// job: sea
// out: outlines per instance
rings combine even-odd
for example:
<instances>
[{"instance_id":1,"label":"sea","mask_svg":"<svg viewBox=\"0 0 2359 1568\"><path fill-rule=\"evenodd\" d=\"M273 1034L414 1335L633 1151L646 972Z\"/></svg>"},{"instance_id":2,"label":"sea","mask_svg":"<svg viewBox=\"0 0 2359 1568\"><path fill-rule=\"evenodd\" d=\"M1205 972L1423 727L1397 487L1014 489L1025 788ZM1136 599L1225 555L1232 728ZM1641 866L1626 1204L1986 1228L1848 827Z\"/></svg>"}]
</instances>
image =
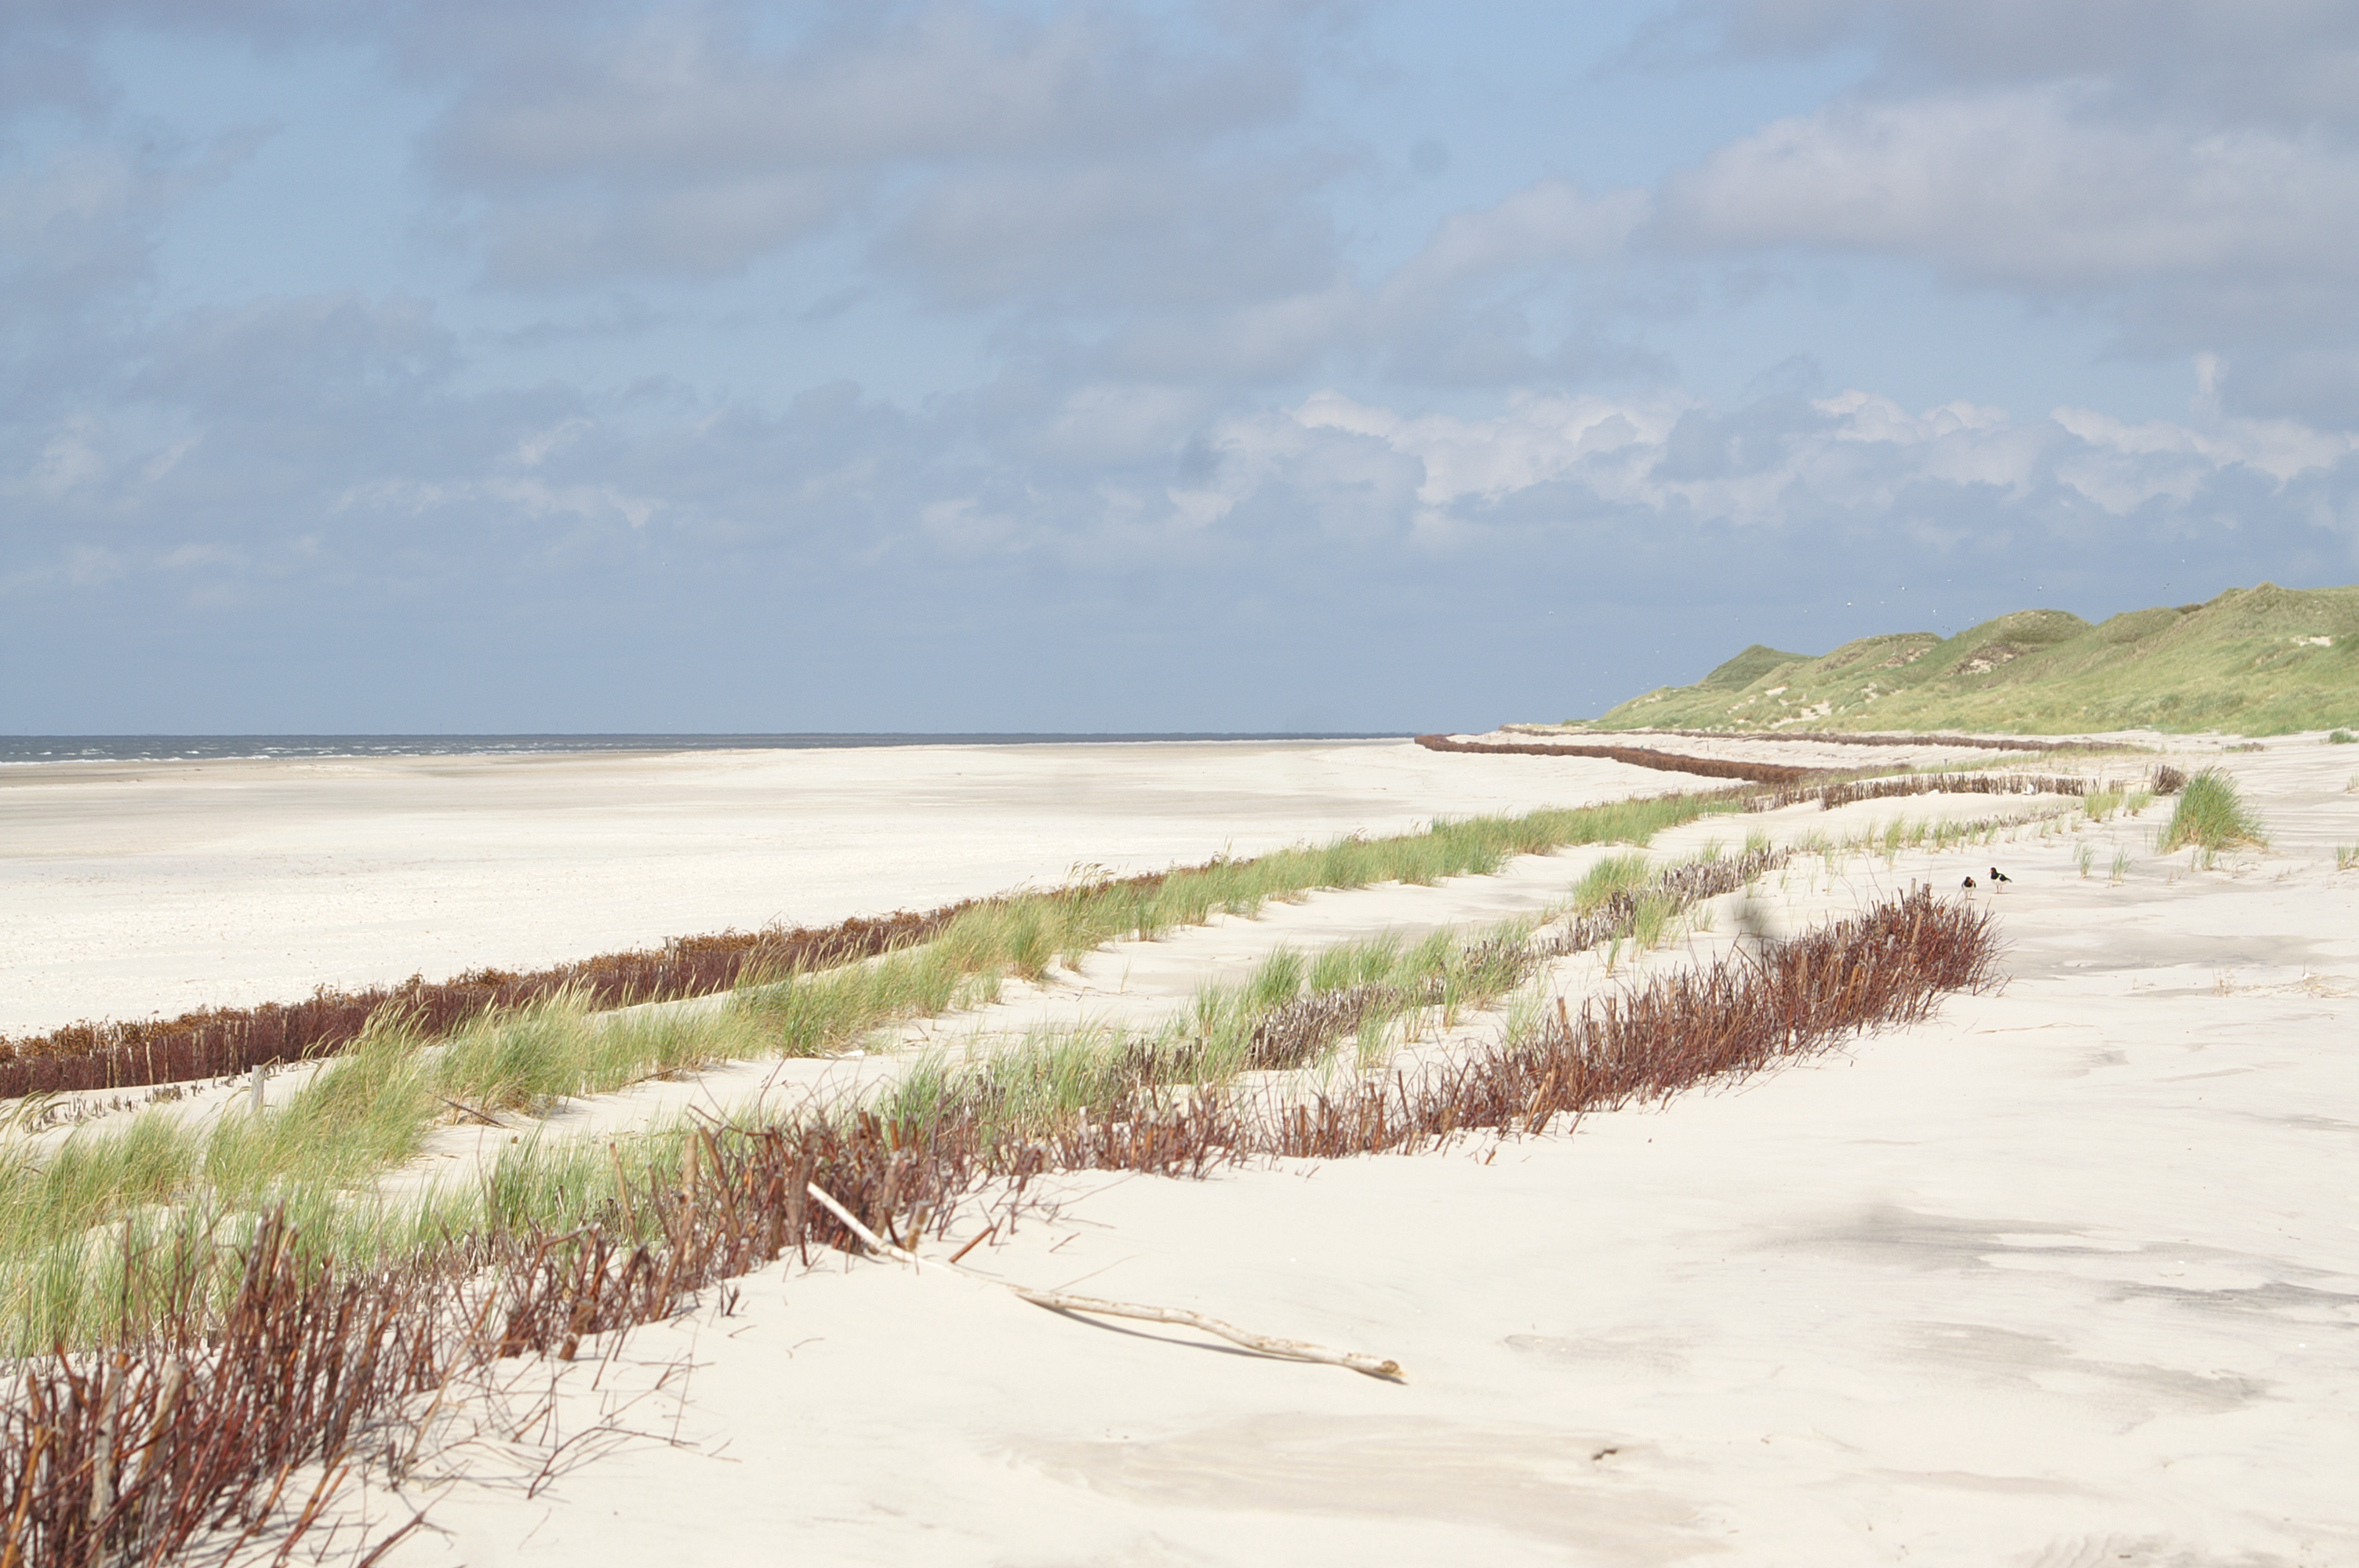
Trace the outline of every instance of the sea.
<instances>
[{"instance_id":1,"label":"sea","mask_svg":"<svg viewBox=\"0 0 2359 1568\"><path fill-rule=\"evenodd\" d=\"M1113 733L995 732L952 733L253 735L167 735L0 736L0 765L73 762L248 759L307 759L426 756L873 748L930 745L1090 744L1167 741L1314 741L1405 739L1407 732L1133 732Z\"/></svg>"}]
</instances>

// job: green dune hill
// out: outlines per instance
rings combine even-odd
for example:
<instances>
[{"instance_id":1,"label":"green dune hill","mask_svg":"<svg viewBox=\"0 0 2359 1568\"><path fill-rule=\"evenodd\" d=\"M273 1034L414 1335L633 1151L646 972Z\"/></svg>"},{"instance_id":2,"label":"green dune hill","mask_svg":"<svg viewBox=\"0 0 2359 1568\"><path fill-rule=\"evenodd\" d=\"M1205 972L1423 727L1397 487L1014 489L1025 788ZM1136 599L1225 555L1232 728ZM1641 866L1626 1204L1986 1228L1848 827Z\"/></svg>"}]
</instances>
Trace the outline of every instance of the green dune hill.
<instances>
[{"instance_id":1,"label":"green dune hill","mask_svg":"<svg viewBox=\"0 0 2359 1568\"><path fill-rule=\"evenodd\" d=\"M2251 589L2230 589L2204 604L2128 611L2094 625L2060 610L2030 610L2005 615L1947 639L1927 632L1864 637L1816 658L1754 644L1693 685L1647 692L1579 727L1588 729L1967 730L2041 735L2146 727L2167 731L2218 730L2259 735L2359 725L2359 587L2288 590L2266 582Z\"/></svg>"}]
</instances>

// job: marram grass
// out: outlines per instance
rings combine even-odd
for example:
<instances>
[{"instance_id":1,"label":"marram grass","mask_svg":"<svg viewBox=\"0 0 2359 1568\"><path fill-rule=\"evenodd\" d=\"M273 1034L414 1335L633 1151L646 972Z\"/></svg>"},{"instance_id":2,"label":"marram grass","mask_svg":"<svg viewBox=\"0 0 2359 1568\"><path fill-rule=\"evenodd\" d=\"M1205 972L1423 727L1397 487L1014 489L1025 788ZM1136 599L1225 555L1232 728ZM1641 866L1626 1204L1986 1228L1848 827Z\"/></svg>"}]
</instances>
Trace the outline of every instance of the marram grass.
<instances>
[{"instance_id":1,"label":"marram grass","mask_svg":"<svg viewBox=\"0 0 2359 1568\"><path fill-rule=\"evenodd\" d=\"M2165 853L2190 845L2209 853L2237 847L2267 845L2267 837L2259 818L2245 806L2231 775L2219 769L2204 769L2189 777L2180 792L2172 817L2165 828L2158 849Z\"/></svg>"},{"instance_id":2,"label":"marram grass","mask_svg":"<svg viewBox=\"0 0 2359 1568\"><path fill-rule=\"evenodd\" d=\"M483 1015L432 1041L395 1009L372 1017L363 1036L264 1114L232 1108L201 1121L182 1104L152 1105L122 1125L86 1127L54 1143L0 1146L0 1315L19 1351L103 1336L108 1324L168 1308L136 1286L172 1256L234 1249L264 1212L285 1208L308 1247L348 1262L404 1251L407 1238L467 1233L504 1223L561 1227L568 1193L621 1191L600 1160L572 1171L587 1155L514 1146L485 1183L379 1203L369 1184L418 1154L441 1121L544 1114L554 1102L725 1061L838 1053L896 1023L995 1000L1007 975L1036 979L1114 938L1158 938L1221 913L1245 914L1313 889L1487 874L1511 857L1571 844L1636 841L1737 802L1664 797L1498 818L1472 818L1388 839L1350 839L1183 871L1153 882L1034 893L966 910L930 943L833 969L758 977L731 998L602 1014L577 994ZM1446 1010L1483 1003L1484 983L1468 976L1456 939L1444 930L1421 943L1351 943L1318 955L1274 954L1235 995L1211 989L1193 1007L1191 1071L1217 1078L1245 1062L1257 1019L1317 989L1409 990L1434 985ZM1372 1010L1360 1032L1375 1038L1407 1010ZM661 1138L632 1140L636 1161L660 1157ZM208 1291L234 1282L207 1269Z\"/></svg>"},{"instance_id":3,"label":"marram grass","mask_svg":"<svg viewBox=\"0 0 2359 1568\"><path fill-rule=\"evenodd\" d=\"M74 1155L0 1164L0 1303L14 1351L126 1340L164 1325L209 1321L237 1291L241 1259L267 1219L304 1257L350 1271L390 1266L473 1238L564 1234L586 1222L653 1240L639 1220L650 1197L691 1180L682 1159L703 1131L672 1124L609 1143L512 1141L489 1170L439 1185L377 1187L444 1116L535 1114L553 1098L784 1046L838 1048L919 1009L989 997L1006 968L1106 924L1075 917L1071 896L1038 920L973 925L951 942L760 987L730 1002L598 1015L578 998L522 1008L429 1043L388 1015L360 1047L260 1118L234 1109L215 1123L179 1124L164 1106L120 1129L89 1129L64 1141ZM975 1067L922 1061L891 1091L894 1126L930 1139L954 1113L981 1149L1020 1143L1072 1112L1086 1137L1093 1117L1169 1089L1154 1105L1183 1108L1261 1067L1367 1068L1389 1058L1395 1035L1518 995L1535 953L1528 924L1514 923L1467 940L1447 930L1413 943L1380 938L1309 954L1276 952L1239 984L1206 992L1158 1031L1038 1036ZM1740 872L1706 857L1635 886L1630 857L1577 891L1566 932L1540 946L1563 953L1613 926L1614 942L1661 940L1699 871ZM1402 869L1349 849L1346 870L1442 873L1504 858L1503 835L1484 832ZM1286 882L1192 889L1196 906L1250 909ZM1547 1011L1528 996L1509 1008L1515 1030L1547 1026ZM834 1108L822 1121L876 1116L875 1103ZM1115 904L1120 935L1158 932ZM793 1031L776 1027L777 1011L799 991ZM1565 814L1593 831L1599 814Z\"/></svg>"},{"instance_id":4,"label":"marram grass","mask_svg":"<svg viewBox=\"0 0 2359 1568\"><path fill-rule=\"evenodd\" d=\"M684 1130L675 1126L604 1145L514 1143L483 1178L394 1195L373 1190L375 1180L418 1154L435 1126L454 1114L474 1119L539 1115L563 1097L611 1091L654 1076L747 1056L842 1048L900 1019L991 998L1011 946L1036 948L1045 935L1022 921L950 933L959 940L756 988L723 1005L595 1013L576 995L478 1018L439 1043L417 1035L391 1012L278 1105L257 1115L234 1104L206 1121L177 1104L153 1106L121 1126L76 1130L38 1159L20 1141L0 1170L0 1312L8 1354L117 1337L236 1288L236 1249L266 1213L284 1212L306 1252L350 1267L403 1257L435 1238L517 1227L556 1232L676 1164ZM892 1091L894 1114L907 1120L931 1092L990 1115L997 1140L1035 1134L1046 1117L1107 1099L1110 1083L1220 1086L1267 1061L1273 1027L1320 1053L1356 1039L1362 1065L1389 1053L1396 1029L1427 1012L1446 1027L1462 1012L1490 1008L1527 976L1532 920L1516 920L1466 938L1446 928L1412 944L1389 936L1343 943L1310 956L1280 947L1239 985L1208 988L1157 1031L1038 1036L974 1069L919 1062ZM1604 884L1636 893L1629 935L1648 945L1662 939L1679 900L1631 882L1644 857L1616 857ZM1352 997L1346 1014L1321 1020L1319 998ZM1074 936L1071 922L1045 937Z\"/></svg>"},{"instance_id":5,"label":"marram grass","mask_svg":"<svg viewBox=\"0 0 2359 1568\"><path fill-rule=\"evenodd\" d=\"M1041 1139L987 1152L960 1104L924 1125L878 1118L693 1130L671 1168L638 1184L619 1179L608 1201L583 1207L581 1184L506 1167L484 1184L484 1212L550 1203L560 1223L453 1229L407 1259L344 1269L302 1249L310 1217L288 1209L254 1218L223 1246L241 1255L236 1289L207 1313L212 1254L156 1274L168 1298L152 1333L124 1333L107 1356L32 1356L15 1367L22 1393L0 1411L0 1498L13 1563L171 1563L242 1524L259 1551L378 1558L419 1521L373 1542L304 1538L343 1484L379 1475L398 1485L428 1440L417 1396L517 1356L572 1360L601 1336L673 1316L715 1285L728 1312L732 1280L788 1256L854 1247L875 1232L909 1247L973 1216L982 1182L1059 1169L1195 1176L1244 1160L1336 1158L1446 1148L1462 1138L1535 1134L1591 1111L1656 1103L1699 1084L1760 1073L1868 1030L1920 1022L1947 992L1989 983L1995 952L1991 913L1919 890L1833 926L1697 970L1675 969L1601 1010L1520 1009L1518 1026L1441 1075L1357 1080L1304 1104L1217 1092L1116 1122L1117 1101L1085 1105ZM315 1488L284 1484L302 1468L321 1477ZM142 1287L135 1271L117 1298L128 1307ZM832 1195L829 1206L806 1200L812 1182ZM571 1174L593 1180L596 1154Z\"/></svg>"}]
</instances>

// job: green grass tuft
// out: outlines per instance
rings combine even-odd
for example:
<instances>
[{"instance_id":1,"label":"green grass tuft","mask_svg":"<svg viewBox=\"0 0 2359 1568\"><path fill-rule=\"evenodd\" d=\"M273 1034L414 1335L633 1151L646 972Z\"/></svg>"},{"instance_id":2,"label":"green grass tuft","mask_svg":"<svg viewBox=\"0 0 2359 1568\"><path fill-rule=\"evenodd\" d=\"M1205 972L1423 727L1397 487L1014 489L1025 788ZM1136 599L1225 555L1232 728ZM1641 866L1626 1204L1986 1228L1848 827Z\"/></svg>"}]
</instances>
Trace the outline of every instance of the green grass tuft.
<instances>
[{"instance_id":1,"label":"green grass tuft","mask_svg":"<svg viewBox=\"0 0 2359 1568\"><path fill-rule=\"evenodd\" d=\"M1608 856L1594 863L1574 888L1572 892L1575 913L1587 914L1618 893L1632 892L1644 885L1651 875L1648 859L1640 853Z\"/></svg>"},{"instance_id":2,"label":"green grass tuft","mask_svg":"<svg viewBox=\"0 0 2359 1568\"><path fill-rule=\"evenodd\" d=\"M2264 846L2267 840L2259 819L2244 804L2232 778L2219 769L2205 769L2190 776L2178 795L2178 803L2158 848L2165 853L2191 844L2210 853L2242 846Z\"/></svg>"}]
</instances>

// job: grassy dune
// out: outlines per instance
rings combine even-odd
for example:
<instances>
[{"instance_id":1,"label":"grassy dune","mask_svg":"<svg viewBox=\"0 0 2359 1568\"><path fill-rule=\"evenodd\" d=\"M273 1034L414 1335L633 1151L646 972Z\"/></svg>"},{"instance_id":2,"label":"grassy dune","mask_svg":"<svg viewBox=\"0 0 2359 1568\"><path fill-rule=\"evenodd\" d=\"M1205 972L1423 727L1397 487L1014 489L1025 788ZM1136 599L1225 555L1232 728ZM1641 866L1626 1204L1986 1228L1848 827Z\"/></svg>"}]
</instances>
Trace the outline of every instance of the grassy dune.
<instances>
[{"instance_id":1,"label":"grassy dune","mask_svg":"<svg viewBox=\"0 0 2359 1568\"><path fill-rule=\"evenodd\" d=\"M2359 586L2295 591L2265 583L2249 589L2230 589L2204 604L2130 611L2093 625L2063 611L2034 610L2007 614L1946 639L1930 633L1904 633L1860 639L1817 657L1754 645L1693 685L1647 693L1580 727L1597 730L1948 730L2046 735L2128 728L2271 734L2359 724Z\"/></svg>"}]
</instances>

